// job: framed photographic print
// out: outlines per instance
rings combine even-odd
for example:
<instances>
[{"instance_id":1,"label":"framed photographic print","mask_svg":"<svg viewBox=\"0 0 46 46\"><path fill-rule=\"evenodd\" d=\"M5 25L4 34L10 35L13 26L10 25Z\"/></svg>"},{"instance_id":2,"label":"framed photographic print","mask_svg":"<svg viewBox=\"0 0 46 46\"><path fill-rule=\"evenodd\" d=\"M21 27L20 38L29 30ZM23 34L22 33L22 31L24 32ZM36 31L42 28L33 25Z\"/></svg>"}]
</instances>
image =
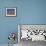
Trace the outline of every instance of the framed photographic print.
<instances>
[{"instance_id":1,"label":"framed photographic print","mask_svg":"<svg viewBox=\"0 0 46 46\"><path fill-rule=\"evenodd\" d=\"M6 8L6 16L16 16L16 8Z\"/></svg>"}]
</instances>

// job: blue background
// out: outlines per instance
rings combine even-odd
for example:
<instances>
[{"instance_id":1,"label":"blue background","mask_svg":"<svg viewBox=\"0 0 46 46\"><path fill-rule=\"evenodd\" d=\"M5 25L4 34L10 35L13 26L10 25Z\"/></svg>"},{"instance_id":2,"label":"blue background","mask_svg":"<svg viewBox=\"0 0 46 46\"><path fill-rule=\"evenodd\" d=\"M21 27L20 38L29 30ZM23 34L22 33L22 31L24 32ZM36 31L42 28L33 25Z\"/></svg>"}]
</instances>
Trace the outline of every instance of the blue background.
<instances>
[{"instance_id":1,"label":"blue background","mask_svg":"<svg viewBox=\"0 0 46 46\"><path fill-rule=\"evenodd\" d=\"M16 32L17 35L18 29L17 26L18 26L18 24L46 24L46 0L0 0L0 44L7 44L8 43L8 39L7 39L9 32ZM7 17L5 16L5 8L8 8L8 7L15 7L17 11L17 16L16 17ZM16 43L17 43L17 40L16 40ZM18 39L18 38L17 38Z\"/></svg>"}]
</instances>

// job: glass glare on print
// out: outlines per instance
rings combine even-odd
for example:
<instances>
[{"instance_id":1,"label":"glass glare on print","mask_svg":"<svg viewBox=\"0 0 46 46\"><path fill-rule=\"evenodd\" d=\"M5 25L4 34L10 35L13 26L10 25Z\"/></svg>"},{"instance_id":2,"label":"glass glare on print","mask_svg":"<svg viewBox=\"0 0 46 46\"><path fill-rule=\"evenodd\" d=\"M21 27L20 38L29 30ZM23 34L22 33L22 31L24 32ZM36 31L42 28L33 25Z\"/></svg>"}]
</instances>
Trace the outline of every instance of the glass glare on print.
<instances>
[{"instance_id":1,"label":"glass glare on print","mask_svg":"<svg viewBox=\"0 0 46 46\"><path fill-rule=\"evenodd\" d=\"M6 16L16 16L16 8L6 8Z\"/></svg>"}]
</instances>

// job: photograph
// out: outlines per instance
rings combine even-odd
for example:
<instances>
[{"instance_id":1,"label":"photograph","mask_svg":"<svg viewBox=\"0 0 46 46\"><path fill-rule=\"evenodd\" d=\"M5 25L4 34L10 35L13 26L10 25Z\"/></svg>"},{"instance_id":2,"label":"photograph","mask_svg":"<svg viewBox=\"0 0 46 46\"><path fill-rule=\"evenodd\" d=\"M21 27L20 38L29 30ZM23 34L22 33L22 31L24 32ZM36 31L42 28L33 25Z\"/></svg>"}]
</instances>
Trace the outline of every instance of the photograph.
<instances>
[{"instance_id":1,"label":"photograph","mask_svg":"<svg viewBox=\"0 0 46 46\"><path fill-rule=\"evenodd\" d=\"M16 16L16 8L6 8L6 16Z\"/></svg>"}]
</instances>

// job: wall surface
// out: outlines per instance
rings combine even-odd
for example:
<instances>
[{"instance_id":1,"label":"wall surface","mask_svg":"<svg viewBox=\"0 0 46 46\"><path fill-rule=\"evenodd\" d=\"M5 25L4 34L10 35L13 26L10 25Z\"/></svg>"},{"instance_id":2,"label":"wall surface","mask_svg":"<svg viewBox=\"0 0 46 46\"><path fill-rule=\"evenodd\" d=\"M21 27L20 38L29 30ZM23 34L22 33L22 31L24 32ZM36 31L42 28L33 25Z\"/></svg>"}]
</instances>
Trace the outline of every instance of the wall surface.
<instances>
[{"instance_id":1,"label":"wall surface","mask_svg":"<svg viewBox=\"0 0 46 46\"><path fill-rule=\"evenodd\" d=\"M21 9L20 4L21 2L17 0L0 0L0 44L5 44L9 42L8 39L8 34L11 32L16 32L17 35L18 30L17 29L17 25L20 24L21 13ZM5 8L9 8L7 7L15 7L17 10L17 16L15 17L6 17L5 14ZM17 43L17 38L15 42Z\"/></svg>"},{"instance_id":2,"label":"wall surface","mask_svg":"<svg viewBox=\"0 0 46 46\"><path fill-rule=\"evenodd\" d=\"M46 24L46 0L23 0L22 3L22 12L21 15L22 13L21 20L21 24Z\"/></svg>"},{"instance_id":3,"label":"wall surface","mask_svg":"<svg viewBox=\"0 0 46 46\"><path fill-rule=\"evenodd\" d=\"M9 32L16 32L16 35L18 31L17 26L19 24L46 24L46 0L0 0L0 44L4 44L8 43L8 39L7 39ZM5 8L7 8L8 7L16 7L17 9L17 16L15 17L6 17L5 14ZM16 42L17 44L17 39Z\"/></svg>"}]
</instances>

